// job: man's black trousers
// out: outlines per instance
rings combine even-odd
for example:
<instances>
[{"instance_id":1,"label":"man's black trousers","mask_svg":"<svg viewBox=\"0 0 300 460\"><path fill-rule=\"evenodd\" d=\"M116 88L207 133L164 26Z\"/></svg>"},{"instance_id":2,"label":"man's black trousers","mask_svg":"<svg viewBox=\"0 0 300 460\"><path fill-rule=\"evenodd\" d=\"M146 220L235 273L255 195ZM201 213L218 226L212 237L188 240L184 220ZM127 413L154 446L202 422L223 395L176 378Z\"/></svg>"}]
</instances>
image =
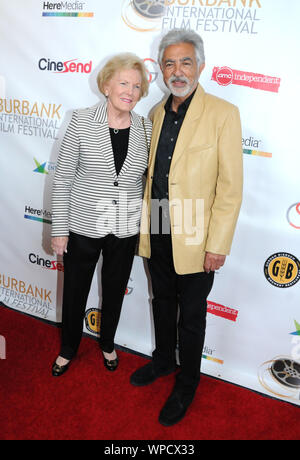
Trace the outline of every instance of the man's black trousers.
<instances>
[{"instance_id":1,"label":"man's black trousers","mask_svg":"<svg viewBox=\"0 0 300 460\"><path fill-rule=\"evenodd\" d=\"M154 366L158 370L173 367L176 361L175 352L178 338L179 351L180 371L177 375L176 383L193 391L197 388L200 378L200 368L206 328L207 299L213 284L214 272L208 273L204 272L182 275L176 274L173 262L171 235L151 235L151 257L148 262L154 298L152 302L155 333L156 347L153 353Z\"/></svg>"}]
</instances>

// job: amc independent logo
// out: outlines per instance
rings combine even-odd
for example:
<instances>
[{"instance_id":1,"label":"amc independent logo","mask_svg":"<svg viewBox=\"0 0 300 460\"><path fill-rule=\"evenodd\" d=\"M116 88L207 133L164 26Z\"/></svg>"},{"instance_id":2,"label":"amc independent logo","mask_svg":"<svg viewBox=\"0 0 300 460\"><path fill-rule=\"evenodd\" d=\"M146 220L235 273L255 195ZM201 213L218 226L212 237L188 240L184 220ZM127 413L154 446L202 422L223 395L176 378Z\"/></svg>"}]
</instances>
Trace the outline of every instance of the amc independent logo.
<instances>
[{"instance_id":1,"label":"amc independent logo","mask_svg":"<svg viewBox=\"0 0 300 460\"><path fill-rule=\"evenodd\" d=\"M218 316L231 321L236 322L238 317L238 311L234 309L211 301L207 301L207 309L208 313Z\"/></svg>"},{"instance_id":2,"label":"amc independent logo","mask_svg":"<svg viewBox=\"0 0 300 460\"><path fill-rule=\"evenodd\" d=\"M264 268L264 273L267 280L274 286L281 288L286 288L290 287L294 285L299 281L300 277L300 263L298 259L293 255L285 252L279 252L281 253L276 253L270 256L265 263Z\"/></svg>"},{"instance_id":3,"label":"amc independent logo","mask_svg":"<svg viewBox=\"0 0 300 460\"><path fill-rule=\"evenodd\" d=\"M228 67L214 67L211 80L216 81L219 85L223 86L227 86L231 84L249 87L255 89L278 93L280 86L281 80L280 78L268 76L260 74L236 70L232 69Z\"/></svg>"}]
</instances>

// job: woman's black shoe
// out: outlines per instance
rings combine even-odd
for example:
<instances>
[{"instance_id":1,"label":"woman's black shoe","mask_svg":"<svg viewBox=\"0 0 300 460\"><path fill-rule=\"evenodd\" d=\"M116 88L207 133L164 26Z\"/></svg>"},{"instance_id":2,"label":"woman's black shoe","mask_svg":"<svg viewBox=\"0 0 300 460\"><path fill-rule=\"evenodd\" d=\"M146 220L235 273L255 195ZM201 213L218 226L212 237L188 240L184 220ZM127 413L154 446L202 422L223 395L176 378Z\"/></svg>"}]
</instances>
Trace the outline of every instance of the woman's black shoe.
<instances>
[{"instance_id":1,"label":"woman's black shoe","mask_svg":"<svg viewBox=\"0 0 300 460\"><path fill-rule=\"evenodd\" d=\"M115 371L117 369L119 362L118 357L115 358L117 359L111 360L106 359L104 355L103 354L104 364L105 368L110 371Z\"/></svg>"},{"instance_id":2,"label":"woman's black shoe","mask_svg":"<svg viewBox=\"0 0 300 460\"><path fill-rule=\"evenodd\" d=\"M63 366L59 366L55 361L52 367L52 376L57 377L58 377L64 374L69 368L71 361L65 365Z\"/></svg>"}]
</instances>

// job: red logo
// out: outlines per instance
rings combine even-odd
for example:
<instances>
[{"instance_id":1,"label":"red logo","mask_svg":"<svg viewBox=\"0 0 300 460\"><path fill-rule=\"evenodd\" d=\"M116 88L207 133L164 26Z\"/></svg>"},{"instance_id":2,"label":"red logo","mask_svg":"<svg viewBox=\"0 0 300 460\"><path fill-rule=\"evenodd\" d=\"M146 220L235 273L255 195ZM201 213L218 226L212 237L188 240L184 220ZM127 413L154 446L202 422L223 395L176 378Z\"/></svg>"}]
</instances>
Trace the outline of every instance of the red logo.
<instances>
[{"instance_id":1,"label":"red logo","mask_svg":"<svg viewBox=\"0 0 300 460\"><path fill-rule=\"evenodd\" d=\"M238 311L229 307L224 306L208 300L207 305L207 312L223 318L236 322L238 315Z\"/></svg>"},{"instance_id":2,"label":"red logo","mask_svg":"<svg viewBox=\"0 0 300 460\"><path fill-rule=\"evenodd\" d=\"M232 69L231 69L228 67L222 67L217 69L215 76L215 79L219 85L223 86L227 86L233 82L233 77L234 77Z\"/></svg>"},{"instance_id":3,"label":"red logo","mask_svg":"<svg viewBox=\"0 0 300 460\"><path fill-rule=\"evenodd\" d=\"M295 228L298 229L300 229L300 202L298 203L296 203L289 207L288 211L287 212L287 219L290 225Z\"/></svg>"},{"instance_id":4,"label":"red logo","mask_svg":"<svg viewBox=\"0 0 300 460\"><path fill-rule=\"evenodd\" d=\"M72 59L64 62L60 61L54 61L47 58L41 58L38 63L39 69L43 71L50 71L54 73L91 73L92 69L92 61L86 62L87 63L79 62L74 62L79 60L77 59Z\"/></svg>"},{"instance_id":5,"label":"red logo","mask_svg":"<svg viewBox=\"0 0 300 460\"><path fill-rule=\"evenodd\" d=\"M144 61L148 75L148 79L149 83L151 83L155 82L158 77L158 65L156 61L151 58L145 58Z\"/></svg>"},{"instance_id":6,"label":"red logo","mask_svg":"<svg viewBox=\"0 0 300 460\"><path fill-rule=\"evenodd\" d=\"M276 77L266 76L266 75L242 71L232 69L228 67L214 67L211 80L218 82L217 83L222 86L227 86L231 84L250 87L250 88L278 93L280 87L281 79Z\"/></svg>"}]
</instances>

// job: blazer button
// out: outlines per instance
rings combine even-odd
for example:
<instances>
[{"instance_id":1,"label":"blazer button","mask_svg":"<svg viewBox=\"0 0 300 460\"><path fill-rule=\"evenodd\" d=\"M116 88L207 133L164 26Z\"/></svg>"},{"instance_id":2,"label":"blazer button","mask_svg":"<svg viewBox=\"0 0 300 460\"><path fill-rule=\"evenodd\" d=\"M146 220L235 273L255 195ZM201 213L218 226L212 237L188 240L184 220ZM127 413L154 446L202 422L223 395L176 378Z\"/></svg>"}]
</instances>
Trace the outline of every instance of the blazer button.
<instances>
[{"instance_id":1,"label":"blazer button","mask_svg":"<svg viewBox=\"0 0 300 460\"><path fill-rule=\"evenodd\" d=\"M116 182L115 180L114 185L114 186L118 186L119 185L117 180Z\"/></svg>"}]
</instances>

